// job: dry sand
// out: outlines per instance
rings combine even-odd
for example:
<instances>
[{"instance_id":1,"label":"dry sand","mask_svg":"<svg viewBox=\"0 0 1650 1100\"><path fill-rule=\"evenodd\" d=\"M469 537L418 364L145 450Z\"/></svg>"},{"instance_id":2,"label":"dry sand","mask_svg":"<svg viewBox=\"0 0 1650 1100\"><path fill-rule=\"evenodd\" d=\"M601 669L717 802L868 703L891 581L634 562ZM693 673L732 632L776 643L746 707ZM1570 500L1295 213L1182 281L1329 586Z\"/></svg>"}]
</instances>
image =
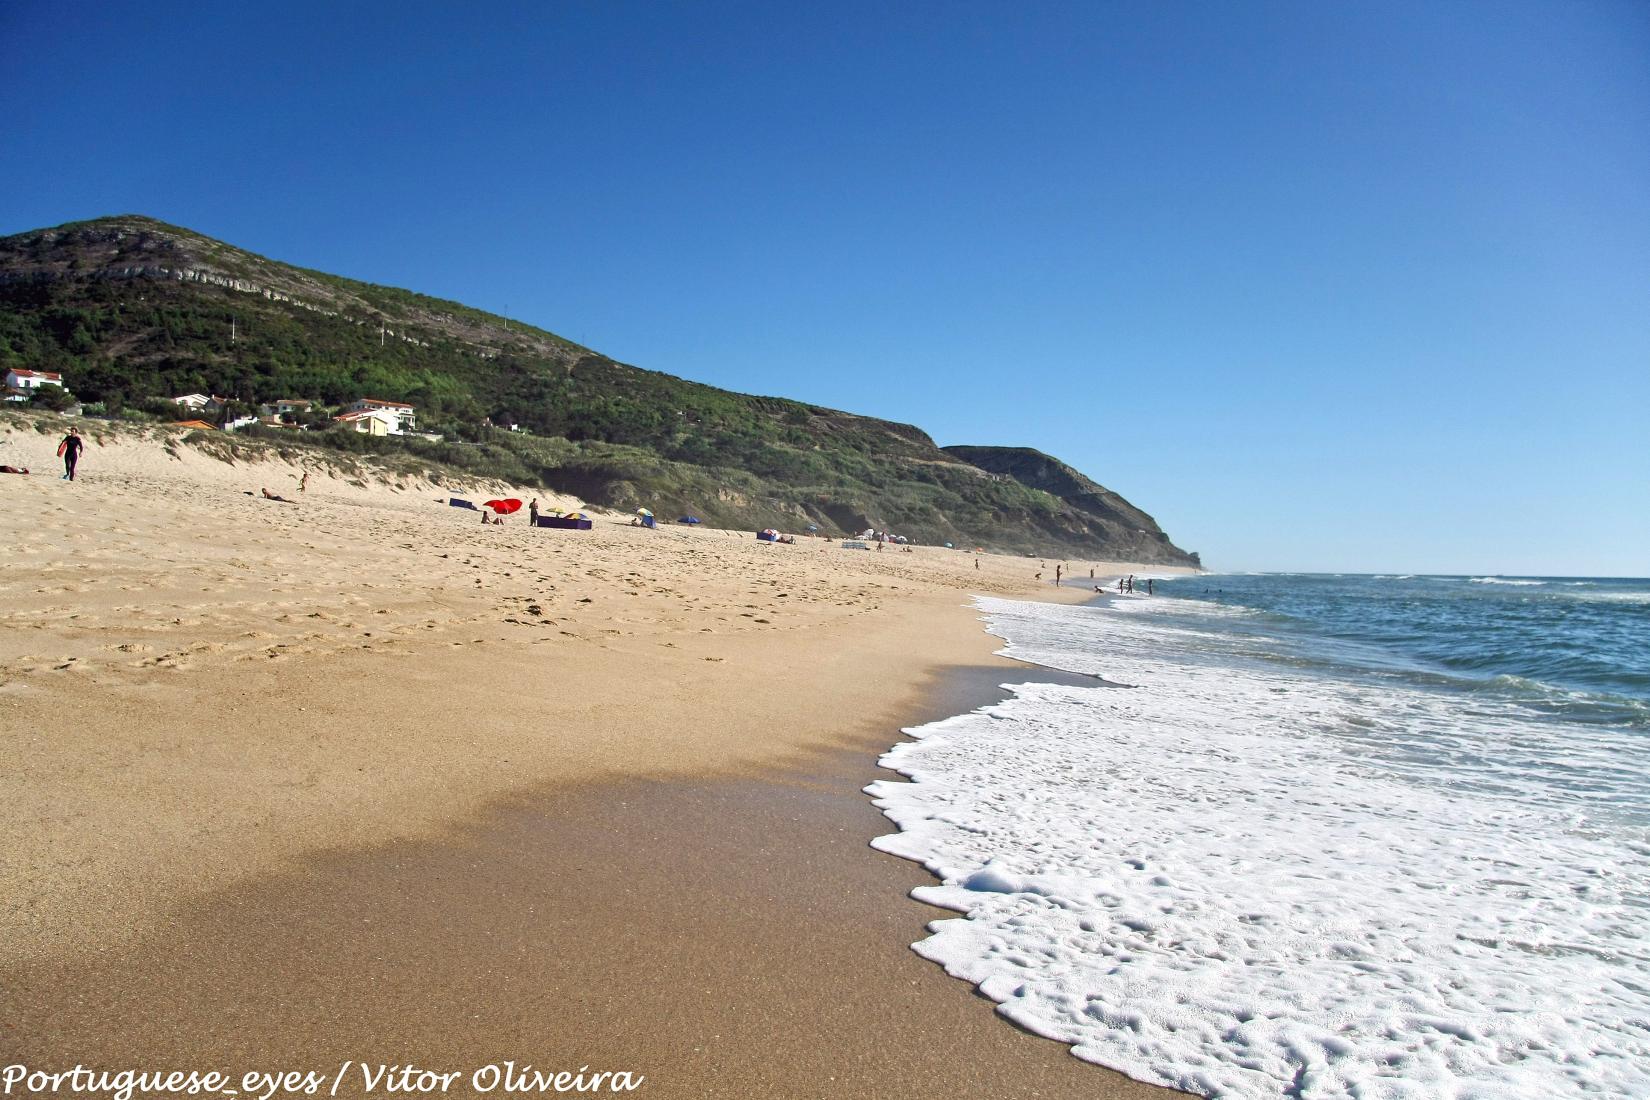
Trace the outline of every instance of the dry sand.
<instances>
[{"instance_id":1,"label":"dry sand","mask_svg":"<svg viewBox=\"0 0 1650 1100\"><path fill-rule=\"evenodd\" d=\"M1140 1096L1162 1093L1088 1065L996 1018L990 1004L907 950L937 912L904 897L926 872L866 847L890 827L859 791L902 725L977 703L980 688L1027 675L995 656L967 601L972 592L1079 599L1085 591L1033 583L1040 562L924 548L868 554L807 538L785 547L706 528L635 529L603 516L589 533L481 525L477 514L436 504L451 489L312 456L308 491L297 493L298 466L276 455L208 454L165 433L118 432L93 441L73 485L56 478L57 423L0 417L0 462L34 467L32 477L0 476L5 572L0 577L0 922L0 1059L48 1068L333 1069L345 1059L467 1070L496 1061L645 1073L644 1096ZM1131 568L1071 561L1080 576ZM296 504L243 495L267 486Z\"/></svg>"}]
</instances>

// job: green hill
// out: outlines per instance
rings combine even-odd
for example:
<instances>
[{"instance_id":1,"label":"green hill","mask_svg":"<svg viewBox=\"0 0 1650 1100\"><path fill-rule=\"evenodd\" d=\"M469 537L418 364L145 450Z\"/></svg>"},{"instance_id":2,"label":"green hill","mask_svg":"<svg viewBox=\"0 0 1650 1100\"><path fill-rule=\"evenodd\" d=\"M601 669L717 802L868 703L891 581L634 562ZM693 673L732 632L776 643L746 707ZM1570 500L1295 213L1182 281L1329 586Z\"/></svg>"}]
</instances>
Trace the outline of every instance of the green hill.
<instances>
[{"instance_id":1,"label":"green hill","mask_svg":"<svg viewBox=\"0 0 1650 1100\"><path fill-rule=\"evenodd\" d=\"M829 530L887 529L929 544L947 541L1001 550L1193 564L1144 513L1128 506L1124 520L1079 500L940 448L916 427L782 399L739 394L622 364L548 332L452 302L287 265L149 218L123 215L0 238L0 366L60 371L76 396L127 416L166 411L154 399L190 392L222 394L250 404L295 396L335 406L365 395L417 405L421 427L444 434L447 443L372 438L335 431L302 433L301 440L353 450L400 449L437 461L544 484L614 508L647 504L661 513L687 511L733 526L797 526L810 520ZM483 427L484 421L519 424L520 433Z\"/></svg>"}]
</instances>

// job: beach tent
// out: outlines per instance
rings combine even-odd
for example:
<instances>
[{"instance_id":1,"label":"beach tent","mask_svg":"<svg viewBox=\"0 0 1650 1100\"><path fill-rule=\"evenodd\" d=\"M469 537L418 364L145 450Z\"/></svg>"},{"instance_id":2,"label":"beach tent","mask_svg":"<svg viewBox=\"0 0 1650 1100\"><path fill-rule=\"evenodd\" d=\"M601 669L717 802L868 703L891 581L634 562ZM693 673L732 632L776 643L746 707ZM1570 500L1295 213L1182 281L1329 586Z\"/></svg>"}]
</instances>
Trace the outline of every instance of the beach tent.
<instances>
[{"instance_id":1,"label":"beach tent","mask_svg":"<svg viewBox=\"0 0 1650 1100\"><path fill-rule=\"evenodd\" d=\"M810 532L816 532L820 529L817 525L811 524L806 525L806 530Z\"/></svg>"},{"instance_id":2,"label":"beach tent","mask_svg":"<svg viewBox=\"0 0 1650 1100\"><path fill-rule=\"evenodd\" d=\"M640 520L642 526L652 529L656 527L656 521L654 515L648 510L643 508L636 511L636 515Z\"/></svg>"},{"instance_id":3,"label":"beach tent","mask_svg":"<svg viewBox=\"0 0 1650 1100\"><path fill-rule=\"evenodd\" d=\"M576 530L590 530L593 526L592 521L575 512L560 516L540 515L536 526L550 528Z\"/></svg>"},{"instance_id":4,"label":"beach tent","mask_svg":"<svg viewBox=\"0 0 1650 1100\"><path fill-rule=\"evenodd\" d=\"M690 515L683 515L676 521L680 524L696 525L702 522L698 517Z\"/></svg>"},{"instance_id":5,"label":"beach tent","mask_svg":"<svg viewBox=\"0 0 1650 1100\"><path fill-rule=\"evenodd\" d=\"M761 529L756 534L756 538L761 541L774 542L778 540L778 532L774 529Z\"/></svg>"}]
</instances>

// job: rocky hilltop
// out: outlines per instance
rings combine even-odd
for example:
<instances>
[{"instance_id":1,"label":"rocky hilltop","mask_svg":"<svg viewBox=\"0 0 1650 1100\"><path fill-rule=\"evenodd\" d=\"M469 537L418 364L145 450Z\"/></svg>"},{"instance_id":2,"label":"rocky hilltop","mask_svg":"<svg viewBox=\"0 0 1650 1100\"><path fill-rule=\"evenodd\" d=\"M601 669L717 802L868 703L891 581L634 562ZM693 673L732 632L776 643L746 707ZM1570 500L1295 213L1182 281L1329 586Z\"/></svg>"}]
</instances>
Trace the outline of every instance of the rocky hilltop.
<instances>
[{"instance_id":1,"label":"rocky hilltop","mask_svg":"<svg viewBox=\"0 0 1650 1100\"><path fill-rule=\"evenodd\" d=\"M920 428L785 399L737 394L617 362L553 333L449 301L289 265L154 219L128 214L0 237L0 366L59 371L76 397L128 418L169 415L168 396L191 392L221 394L248 405L292 397L334 406L365 396L416 404L421 427L441 433L443 442L361 436L335 429L290 433L292 441L352 450L397 449L431 462L545 485L605 505L692 513L728 525L891 530L924 541L1020 552L1194 564L1143 512L1064 465L1033 450L939 447Z\"/></svg>"}]
</instances>

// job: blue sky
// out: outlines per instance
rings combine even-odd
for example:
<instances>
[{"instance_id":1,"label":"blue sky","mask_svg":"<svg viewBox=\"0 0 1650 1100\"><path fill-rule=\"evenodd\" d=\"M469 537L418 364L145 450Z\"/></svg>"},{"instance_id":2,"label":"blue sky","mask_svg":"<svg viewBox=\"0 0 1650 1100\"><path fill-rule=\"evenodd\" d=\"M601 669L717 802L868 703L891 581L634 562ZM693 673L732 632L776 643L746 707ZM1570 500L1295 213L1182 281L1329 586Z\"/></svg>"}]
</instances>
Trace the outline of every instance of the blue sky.
<instances>
[{"instance_id":1,"label":"blue sky","mask_svg":"<svg viewBox=\"0 0 1650 1100\"><path fill-rule=\"evenodd\" d=\"M920 424L940 442L1031 445L1061 457L1155 514L1178 543L1230 568L1650 575L1650 7L1641 3L869 5L482 4L68 5L13 1L0 7L7 123L0 130L0 234L123 211L151 214L285 261L453 298L543 326L632 363L739 390L788 396Z\"/></svg>"}]
</instances>

